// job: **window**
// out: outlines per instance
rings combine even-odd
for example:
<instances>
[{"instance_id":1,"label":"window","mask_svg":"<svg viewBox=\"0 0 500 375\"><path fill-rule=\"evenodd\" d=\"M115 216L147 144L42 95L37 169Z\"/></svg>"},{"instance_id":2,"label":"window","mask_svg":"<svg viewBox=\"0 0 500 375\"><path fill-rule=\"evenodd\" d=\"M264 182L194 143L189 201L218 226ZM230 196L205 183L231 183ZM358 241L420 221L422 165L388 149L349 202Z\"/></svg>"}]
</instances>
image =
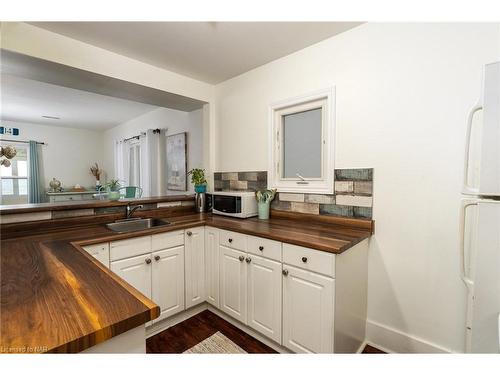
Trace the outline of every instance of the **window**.
<instances>
[{"instance_id":1,"label":"window","mask_svg":"<svg viewBox=\"0 0 500 375\"><path fill-rule=\"evenodd\" d=\"M333 193L333 186L334 166L333 162L334 128L334 88L309 95L281 102L271 106L270 123L271 134L269 176L270 174L270 186L284 192Z\"/></svg>"},{"instance_id":2,"label":"window","mask_svg":"<svg viewBox=\"0 0 500 375\"><path fill-rule=\"evenodd\" d=\"M129 185L134 186L141 186L141 150L140 143L137 141L129 144L129 166L128 177Z\"/></svg>"},{"instance_id":3,"label":"window","mask_svg":"<svg viewBox=\"0 0 500 375\"><path fill-rule=\"evenodd\" d=\"M0 193L0 198L1 204L20 204L28 202L28 164L29 160L28 155L28 150L27 146L22 146L16 145L17 155L11 160L11 164L9 167L1 166L0 175L1 180Z\"/></svg>"}]
</instances>

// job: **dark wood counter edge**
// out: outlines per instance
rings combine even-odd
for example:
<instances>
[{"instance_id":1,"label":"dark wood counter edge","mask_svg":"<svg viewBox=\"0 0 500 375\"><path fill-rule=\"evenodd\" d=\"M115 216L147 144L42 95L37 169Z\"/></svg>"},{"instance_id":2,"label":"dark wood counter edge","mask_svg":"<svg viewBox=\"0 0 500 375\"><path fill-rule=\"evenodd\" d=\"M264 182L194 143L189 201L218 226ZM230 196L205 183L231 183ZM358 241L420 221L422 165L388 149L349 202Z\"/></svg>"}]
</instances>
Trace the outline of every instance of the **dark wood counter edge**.
<instances>
[{"instance_id":1,"label":"dark wood counter edge","mask_svg":"<svg viewBox=\"0 0 500 375\"><path fill-rule=\"evenodd\" d=\"M46 203L34 204L12 205L6 205L0 206L0 215L16 214L38 212L57 211L66 210L83 209L126 206L130 203L136 204L159 203L166 202L189 201L194 200L194 195L188 194L190 195L179 195L163 196L134 199L123 199L116 201L104 200L68 202L60 203Z\"/></svg>"}]
</instances>

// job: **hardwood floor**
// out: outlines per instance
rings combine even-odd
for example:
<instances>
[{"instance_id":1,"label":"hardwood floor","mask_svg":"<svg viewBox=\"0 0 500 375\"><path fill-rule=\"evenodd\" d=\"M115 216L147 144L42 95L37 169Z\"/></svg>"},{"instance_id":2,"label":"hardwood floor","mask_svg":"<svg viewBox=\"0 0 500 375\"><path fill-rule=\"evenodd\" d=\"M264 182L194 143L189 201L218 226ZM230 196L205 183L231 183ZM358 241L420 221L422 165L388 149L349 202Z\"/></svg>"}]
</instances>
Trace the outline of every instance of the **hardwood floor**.
<instances>
[{"instance_id":1,"label":"hardwood floor","mask_svg":"<svg viewBox=\"0 0 500 375\"><path fill-rule=\"evenodd\" d=\"M202 312L149 338L146 343L146 349L147 353L182 353L186 350L192 347L219 331L248 353L277 353L274 350L208 310ZM383 352L368 345L364 348L363 353L370 354L382 354Z\"/></svg>"},{"instance_id":2,"label":"hardwood floor","mask_svg":"<svg viewBox=\"0 0 500 375\"><path fill-rule=\"evenodd\" d=\"M386 353L380 350L369 345L366 345L362 352L362 354L386 354Z\"/></svg>"},{"instance_id":3,"label":"hardwood floor","mask_svg":"<svg viewBox=\"0 0 500 375\"><path fill-rule=\"evenodd\" d=\"M248 353L276 353L273 349L247 334L238 328L209 311L206 310L158 334L147 339L146 346L147 353L181 353L209 337L219 331Z\"/></svg>"}]
</instances>

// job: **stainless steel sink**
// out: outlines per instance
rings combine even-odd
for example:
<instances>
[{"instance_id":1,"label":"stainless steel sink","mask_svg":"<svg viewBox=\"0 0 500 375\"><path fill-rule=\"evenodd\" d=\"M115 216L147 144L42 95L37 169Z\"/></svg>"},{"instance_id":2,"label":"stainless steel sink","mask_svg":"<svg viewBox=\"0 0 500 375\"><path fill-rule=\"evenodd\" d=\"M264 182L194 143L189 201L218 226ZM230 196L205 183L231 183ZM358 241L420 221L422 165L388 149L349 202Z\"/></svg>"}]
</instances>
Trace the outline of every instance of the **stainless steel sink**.
<instances>
[{"instance_id":1,"label":"stainless steel sink","mask_svg":"<svg viewBox=\"0 0 500 375\"><path fill-rule=\"evenodd\" d=\"M157 227L162 226L166 226L172 224L168 221L163 219L154 218L140 219L133 218L131 219L118 220L114 222L106 224L107 227L112 230L120 233L137 231Z\"/></svg>"}]
</instances>

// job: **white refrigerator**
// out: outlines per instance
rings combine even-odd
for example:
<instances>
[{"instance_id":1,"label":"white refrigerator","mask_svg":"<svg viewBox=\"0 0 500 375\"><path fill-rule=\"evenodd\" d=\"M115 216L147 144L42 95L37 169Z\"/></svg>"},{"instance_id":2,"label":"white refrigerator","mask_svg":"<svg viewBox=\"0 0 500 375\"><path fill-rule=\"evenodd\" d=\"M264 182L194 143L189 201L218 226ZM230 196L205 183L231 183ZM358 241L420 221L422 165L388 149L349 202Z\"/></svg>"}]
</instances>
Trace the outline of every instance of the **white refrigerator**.
<instances>
[{"instance_id":1,"label":"white refrigerator","mask_svg":"<svg viewBox=\"0 0 500 375\"><path fill-rule=\"evenodd\" d=\"M481 92L478 103L472 108L467 120L467 128L463 192L460 219L460 253L461 277L467 288L467 307L465 337L465 351L469 353L500 353L500 61L484 66Z\"/></svg>"}]
</instances>

